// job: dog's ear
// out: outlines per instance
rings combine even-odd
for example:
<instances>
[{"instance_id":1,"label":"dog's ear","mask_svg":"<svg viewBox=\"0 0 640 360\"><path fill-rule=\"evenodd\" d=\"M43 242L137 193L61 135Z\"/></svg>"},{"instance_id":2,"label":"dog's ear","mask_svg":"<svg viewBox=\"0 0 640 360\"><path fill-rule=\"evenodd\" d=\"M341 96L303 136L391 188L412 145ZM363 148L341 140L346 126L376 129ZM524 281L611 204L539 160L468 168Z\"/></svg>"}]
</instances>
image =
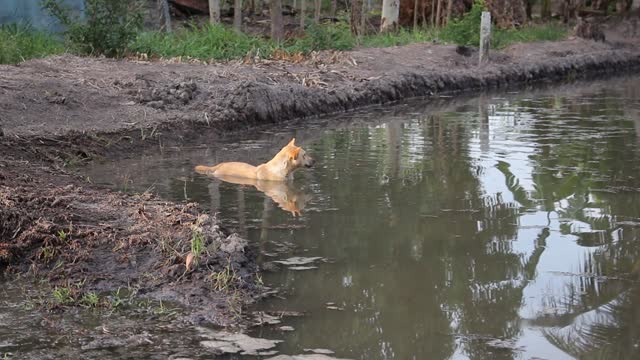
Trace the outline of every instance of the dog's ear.
<instances>
[{"instance_id":1,"label":"dog's ear","mask_svg":"<svg viewBox=\"0 0 640 360\"><path fill-rule=\"evenodd\" d=\"M295 138L292 138L292 139L288 145L286 146L295 146Z\"/></svg>"},{"instance_id":2,"label":"dog's ear","mask_svg":"<svg viewBox=\"0 0 640 360\"><path fill-rule=\"evenodd\" d=\"M300 147L296 147L296 148L290 150L289 152L289 156L292 160L297 158L299 153L301 149Z\"/></svg>"}]
</instances>

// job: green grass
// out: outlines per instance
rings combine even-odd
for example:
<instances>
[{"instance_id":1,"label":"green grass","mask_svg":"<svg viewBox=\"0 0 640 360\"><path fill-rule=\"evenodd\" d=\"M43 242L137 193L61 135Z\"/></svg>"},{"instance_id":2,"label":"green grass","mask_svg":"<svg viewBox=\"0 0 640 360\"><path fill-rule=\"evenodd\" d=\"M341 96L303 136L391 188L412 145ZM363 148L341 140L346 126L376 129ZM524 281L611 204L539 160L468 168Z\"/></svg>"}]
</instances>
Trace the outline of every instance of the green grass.
<instances>
[{"instance_id":1,"label":"green grass","mask_svg":"<svg viewBox=\"0 0 640 360\"><path fill-rule=\"evenodd\" d=\"M367 48L377 48L399 46L415 43L434 41L438 39L438 32L431 29L420 29L415 31L411 30L401 29L399 31L394 33L388 32L387 33L364 36L360 41L360 46Z\"/></svg>"},{"instance_id":2,"label":"green grass","mask_svg":"<svg viewBox=\"0 0 640 360\"><path fill-rule=\"evenodd\" d=\"M415 31L402 29L394 33L377 34L356 38L351 35L348 25L344 23L338 24L309 25L304 36L291 38L279 43L266 38L239 33L228 27L220 25L210 25L196 26L171 33L153 32L141 32L128 47L128 52L144 54L150 57L161 57L165 58L182 57L208 61L240 59L247 56L269 58L277 51L292 54L299 53L308 54L313 51L328 50L350 50L358 46L368 48L399 46L423 42L451 43L477 46L478 11L471 11L464 18L454 21L442 29L420 29ZM65 48L62 42L48 34L34 30L28 26L12 25L0 26L0 63L15 64L31 58L43 57L64 52ZM494 30L492 41L492 48L500 49L517 42L548 41L559 40L567 36L567 28L558 23L548 23L511 30Z\"/></svg>"},{"instance_id":3,"label":"green grass","mask_svg":"<svg viewBox=\"0 0 640 360\"><path fill-rule=\"evenodd\" d=\"M92 308L96 308L100 304L100 300L98 296L95 292L90 292L85 294L84 294L80 300L80 304L85 307Z\"/></svg>"},{"instance_id":4,"label":"green grass","mask_svg":"<svg viewBox=\"0 0 640 360\"><path fill-rule=\"evenodd\" d=\"M73 296L72 291L70 288L66 287L56 287L53 291L53 297L56 303L60 305L68 305L74 303L75 300Z\"/></svg>"},{"instance_id":5,"label":"green grass","mask_svg":"<svg viewBox=\"0 0 640 360\"><path fill-rule=\"evenodd\" d=\"M29 59L45 57L51 55L63 53L65 49L62 42L51 35L34 29L27 25L10 24L0 26L0 64L16 64Z\"/></svg>"},{"instance_id":6,"label":"green grass","mask_svg":"<svg viewBox=\"0 0 640 360\"><path fill-rule=\"evenodd\" d=\"M221 25L205 25L188 30L186 29L176 31L172 33L150 32L141 33L129 47L129 51L136 53L142 53L151 56L168 57L186 57L205 60L225 60L241 58L252 52L257 52L259 48L271 55L272 47L269 41L234 31Z\"/></svg>"},{"instance_id":7,"label":"green grass","mask_svg":"<svg viewBox=\"0 0 640 360\"><path fill-rule=\"evenodd\" d=\"M372 48L398 46L424 42L448 43L477 46L477 31L471 31L471 27L475 28L476 22L469 19L463 19L441 29L420 29L416 31L403 29L397 32L370 35L359 38L352 36L347 25L310 25L303 37L290 38L281 43L276 43L268 39L239 33L230 28L219 25L208 25L182 30L172 33L146 32L141 34L129 48L131 52L145 54L150 57L161 57L166 58L181 57L205 60L225 60L238 59L247 56L269 58L277 51L293 54L298 53L308 54L313 51L326 50L350 50L356 47ZM555 23L531 26L513 30L494 30L492 41L492 48L504 48L512 43L563 39L567 34L567 28Z\"/></svg>"},{"instance_id":8,"label":"green grass","mask_svg":"<svg viewBox=\"0 0 640 360\"><path fill-rule=\"evenodd\" d=\"M492 46L497 49L501 49L515 43L519 43L541 41L557 41L566 38L568 33L568 29L567 27L557 23L547 23L547 24L527 26L520 29L510 30L499 30L495 31L492 37Z\"/></svg>"}]
</instances>

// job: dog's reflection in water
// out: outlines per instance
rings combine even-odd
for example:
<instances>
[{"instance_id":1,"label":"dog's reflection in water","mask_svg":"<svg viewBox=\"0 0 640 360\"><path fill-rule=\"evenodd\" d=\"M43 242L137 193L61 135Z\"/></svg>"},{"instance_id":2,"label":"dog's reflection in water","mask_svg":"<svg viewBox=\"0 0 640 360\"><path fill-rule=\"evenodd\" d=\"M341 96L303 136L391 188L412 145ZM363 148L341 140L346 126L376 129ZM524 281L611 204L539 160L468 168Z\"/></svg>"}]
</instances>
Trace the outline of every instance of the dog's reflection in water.
<instances>
[{"instance_id":1,"label":"dog's reflection in water","mask_svg":"<svg viewBox=\"0 0 640 360\"><path fill-rule=\"evenodd\" d=\"M216 176L214 177L226 182L241 185L249 185L254 187L268 196L282 209L291 213L294 217L300 215L306 204L311 198L311 196L305 193L291 183L286 181L275 181L251 179L238 177L222 176Z\"/></svg>"}]
</instances>

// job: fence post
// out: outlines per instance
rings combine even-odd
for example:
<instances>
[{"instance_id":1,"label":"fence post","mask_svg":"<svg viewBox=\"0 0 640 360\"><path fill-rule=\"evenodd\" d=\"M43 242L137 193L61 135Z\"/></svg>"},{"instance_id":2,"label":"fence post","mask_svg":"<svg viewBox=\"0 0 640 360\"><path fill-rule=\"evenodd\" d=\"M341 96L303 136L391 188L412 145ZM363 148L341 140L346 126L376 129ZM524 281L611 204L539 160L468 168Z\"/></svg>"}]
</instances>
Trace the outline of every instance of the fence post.
<instances>
[{"instance_id":1,"label":"fence post","mask_svg":"<svg viewBox=\"0 0 640 360\"><path fill-rule=\"evenodd\" d=\"M480 65L489 60L489 52L491 33L491 17L490 12L484 11L486 12L482 12L481 20L480 37L479 63Z\"/></svg>"}]
</instances>

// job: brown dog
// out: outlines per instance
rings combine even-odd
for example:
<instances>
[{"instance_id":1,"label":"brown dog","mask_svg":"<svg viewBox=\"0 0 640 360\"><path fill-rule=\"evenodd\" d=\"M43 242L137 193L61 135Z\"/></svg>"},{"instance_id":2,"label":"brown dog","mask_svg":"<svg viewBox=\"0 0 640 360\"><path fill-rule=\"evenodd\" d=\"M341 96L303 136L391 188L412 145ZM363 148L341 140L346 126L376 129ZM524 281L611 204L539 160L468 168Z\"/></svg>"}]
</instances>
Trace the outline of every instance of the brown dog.
<instances>
[{"instance_id":1,"label":"brown dog","mask_svg":"<svg viewBox=\"0 0 640 360\"><path fill-rule=\"evenodd\" d=\"M211 167L203 166L196 166L195 171L201 173L218 177L227 177L251 179L266 181L285 181L290 179L293 172L300 167L311 167L315 162L302 148L295 145L295 137L277 154L267 163L256 166L239 162L225 162Z\"/></svg>"}]
</instances>

